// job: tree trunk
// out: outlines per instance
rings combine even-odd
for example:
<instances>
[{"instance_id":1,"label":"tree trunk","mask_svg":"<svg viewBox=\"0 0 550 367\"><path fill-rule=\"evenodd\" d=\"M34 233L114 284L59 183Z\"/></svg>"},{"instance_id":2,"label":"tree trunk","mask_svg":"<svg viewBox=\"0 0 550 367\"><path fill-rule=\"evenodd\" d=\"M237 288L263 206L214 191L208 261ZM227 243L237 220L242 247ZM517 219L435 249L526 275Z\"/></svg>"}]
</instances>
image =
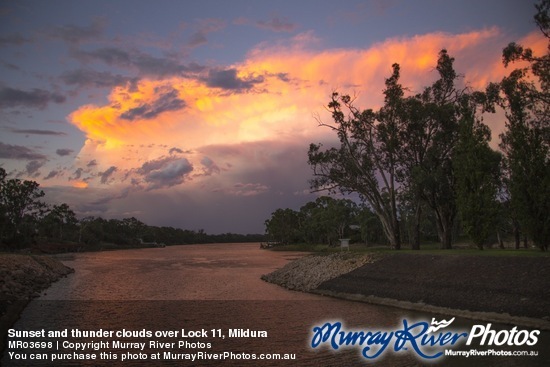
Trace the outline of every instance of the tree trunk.
<instances>
[{"instance_id":1,"label":"tree trunk","mask_svg":"<svg viewBox=\"0 0 550 367\"><path fill-rule=\"evenodd\" d=\"M441 215L439 211L436 211L436 221L438 234L441 244L441 249L452 249L452 234L453 220L445 216Z\"/></svg>"},{"instance_id":2,"label":"tree trunk","mask_svg":"<svg viewBox=\"0 0 550 367\"><path fill-rule=\"evenodd\" d=\"M414 219L414 226L411 241L411 246L412 250L420 250L420 231L421 209L421 205L418 203L416 206L415 214Z\"/></svg>"},{"instance_id":3,"label":"tree trunk","mask_svg":"<svg viewBox=\"0 0 550 367\"><path fill-rule=\"evenodd\" d=\"M381 221L384 233L389 242L391 247L397 250L401 248L400 236L399 227L399 222L395 216L390 219L384 215L379 213L376 213L380 220Z\"/></svg>"},{"instance_id":4,"label":"tree trunk","mask_svg":"<svg viewBox=\"0 0 550 367\"><path fill-rule=\"evenodd\" d=\"M401 248L401 238L399 221L396 216L394 216L393 221L393 225L394 239L395 237L394 243L394 247L396 250L400 250Z\"/></svg>"},{"instance_id":5,"label":"tree trunk","mask_svg":"<svg viewBox=\"0 0 550 367\"><path fill-rule=\"evenodd\" d=\"M500 235L500 231L498 229L497 232L497 238L499 245L500 248L503 249L504 249L504 244L502 239Z\"/></svg>"},{"instance_id":6,"label":"tree trunk","mask_svg":"<svg viewBox=\"0 0 550 367\"><path fill-rule=\"evenodd\" d=\"M445 228L443 228L441 246L442 249L452 249L452 226L445 226Z\"/></svg>"},{"instance_id":7,"label":"tree trunk","mask_svg":"<svg viewBox=\"0 0 550 367\"><path fill-rule=\"evenodd\" d=\"M515 248L516 250L520 249L521 241L519 228L518 226L514 226L514 230Z\"/></svg>"}]
</instances>

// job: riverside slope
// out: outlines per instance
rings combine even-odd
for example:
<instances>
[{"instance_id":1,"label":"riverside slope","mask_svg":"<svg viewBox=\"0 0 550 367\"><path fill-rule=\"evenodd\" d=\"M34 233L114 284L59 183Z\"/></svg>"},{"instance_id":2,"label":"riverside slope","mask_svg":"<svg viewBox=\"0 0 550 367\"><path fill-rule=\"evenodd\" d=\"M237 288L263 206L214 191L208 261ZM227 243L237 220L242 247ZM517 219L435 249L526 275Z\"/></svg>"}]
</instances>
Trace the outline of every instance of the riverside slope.
<instances>
[{"instance_id":1,"label":"riverside slope","mask_svg":"<svg viewBox=\"0 0 550 367\"><path fill-rule=\"evenodd\" d=\"M405 254L367 255L342 254L310 255L295 261L262 278L267 281L292 289L359 301L496 322L511 323L550 330L550 289L547 282L550 277L550 257L508 257L496 256ZM341 270L331 273L333 267ZM354 255L359 261L351 261Z\"/></svg>"},{"instance_id":2,"label":"riverside slope","mask_svg":"<svg viewBox=\"0 0 550 367\"><path fill-rule=\"evenodd\" d=\"M0 350L3 355L4 345L7 335L7 331L15 322L24 308L31 299L40 295L40 293L47 288L54 282L61 278L66 276L74 271L73 269L65 266L61 262L54 258L47 256L12 254L0 254Z\"/></svg>"}]
</instances>

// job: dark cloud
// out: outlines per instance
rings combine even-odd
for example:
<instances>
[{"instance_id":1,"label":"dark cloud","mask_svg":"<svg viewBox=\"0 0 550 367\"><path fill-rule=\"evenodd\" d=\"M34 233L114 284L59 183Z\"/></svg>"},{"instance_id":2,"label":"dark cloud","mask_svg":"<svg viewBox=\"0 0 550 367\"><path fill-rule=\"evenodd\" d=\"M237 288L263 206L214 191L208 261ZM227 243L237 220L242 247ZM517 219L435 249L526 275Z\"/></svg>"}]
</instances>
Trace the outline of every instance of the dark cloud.
<instances>
[{"instance_id":1,"label":"dark cloud","mask_svg":"<svg viewBox=\"0 0 550 367\"><path fill-rule=\"evenodd\" d=\"M201 32L195 32L190 38L188 42L189 46L194 47L196 47L207 43L208 41L205 33Z\"/></svg>"},{"instance_id":2,"label":"dark cloud","mask_svg":"<svg viewBox=\"0 0 550 367\"><path fill-rule=\"evenodd\" d=\"M7 144L0 142L0 158L7 159L35 160L45 160L46 156L35 152L28 148L24 146L13 145Z\"/></svg>"},{"instance_id":3,"label":"dark cloud","mask_svg":"<svg viewBox=\"0 0 550 367\"><path fill-rule=\"evenodd\" d=\"M207 43L208 41L207 37L209 33L215 32L225 28L226 22L220 19L212 19L206 19L200 20L198 24L198 28L191 36L189 40L188 45L192 47L196 47Z\"/></svg>"},{"instance_id":4,"label":"dark cloud","mask_svg":"<svg viewBox=\"0 0 550 367\"><path fill-rule=\"evenodd\" d=\"M238 196L253 196L261 194L269 190L269 187L263 184L255 183L236 183L233 187L229 192L230 194Z\"/></svg>"},{"instance_id":5,"label":"dark cloud","mask_svg":"<svg viewBox=\"0 0 550 367\"><path fill-rule=\"evenodd\" d=\"M28 176L35 177L39 175L38 169L39 170L45 163L45 161L41 161L33 160L29 162L28 162L26 166L26 171Z\"/></svg>"},{"instance_id":6,"label":"dark cloud","mask_svg":"<svg viewBox=\"0 0 550 367\"><path fill-rule=\"evenodd\" d=\"M159 94L157 99L150 103L144 103L137 107L128 110L122 113L120 117L127 120L144 119L151 119L156 117L162 113L168 111L176 111L185 108L186 104L185 101L179 98L179 92L175 89L170 87L166 88L158 88L154 91Z\"/></svg>"},{"instance_id":7,"label":"dark cloud","mask_svg":"<svg viewBox=\"0 0 550 367\"><path fill-rule=\"evenodd\" d=\"M134 84L137 82L137 78L132 78L108 72L100 72L88 69L77 69L63 73L60 77L62 81L68 85L75 85L81 87L91 86L100 88L107 87L107 88L122 85L124 85L129 82Z\"/></svg>"},{"instance_id":8,"label":"dark cloud","mask_svg":"<svg viewBox=\"0 0 550 367\"><path fill-rule=\"evenodd\" d=\"M280 18L275 16L267 21L257 21L256 24L259 28L265 29L277 32L292 32L296 29L296 25L290 22L285 18Z\"/></svg>"},{"instance_id":9,"label":"dark cloud","mask_svg":"<svg viewBox=\"0 0 550 367\"><path fill-rule=\"evenodd\" d=\"M174 147L169 150L169 154L179 153L180 154L184 153L183 150L182 150L178 148Z\"/></svg>"},{"instance_id":10,"label":"dark cloud","mask_svg":"<svg viewBox=\"0 0 550 367\"><path fill-rule=\"evenodd\" d=\"M83 172L84 172L83 168L80 168L76 169L74 173L74 177L71 178L78 181L81 177Z\"/></svg>"},{"instance_id":11,"label":"dark cloud","mask_svg":"<svg viewBox=\"0 0 550 367\"><path fill-rule=\"evenodd\" d=\"M48 175L44 177L44 180L48 180L56 177L60 174L60 171L54 170L52 170Z\"/></svg>"},{"instance_id":12,"label":"dark cloud","mask_svg":"<svg viewBox=\"0 0 550 367\"><path fill-rule=\"evenodd\" d=\"M137 69L139 73L143 75L157 77L180 76L186 73L195 73L204 70L204 67L192 62L188 65L182 65L175 56L162 58L153 56L134 49L130 50L125 50L112 47L105 47L91 51L73 50L73 56L81 61L85 62L100 61L112 66Z\"/></svg>"},{"instance_id":13,"label":"dark cloud","mask_svg":"<svg viewBox=\"0 0 550 367\"><path fill-rule=\"evenodd\" d=\"M66 25L62 25L53 27L46 31L46 34L52 38L60 39L69 43L74 44L98 39L102 34L105 27L105 21L101 19L95 19L89 26Z\"/></svg>"},{"instance_id":14,"label":"dark cloud","mask_svg":"<svg viewBox=\"0 0 550 367\"><path fill-rule=\"evenodd\" d=\"M290 80L288 73L277 73L276 76L279 79L284 82L290 82L291 78Z\"/></svg>"},{"instance_id":15,"label":"dark cloud","mask_svg":"<svg viewBox=\"0 0 550 367\"><path fill-rule=\"evenodd\" d=\"M176 157L171 156L169 157L163 157L143 163L141 167L137 169L137 173L144 176L154 171L163 169L165 167L170 163L175 161L179 159Z\"/></svg>"},{"instance_id":16,"label":"dark cloud","mask_svg":"<svg viewBox=\"0 0 550 367\"><path fill-rule=\"evenodd\" d=\"M100 182L103 184L106 184L111 176L113 175L116 170L117 172L117 167L113 166L112 166L105 171L100 173L99 174L100 178Z\"/></svg>"},{"instance_id":17,"label":"dark cloud","mask_svg":"<svg viewBox=\"0 0 550 367\"><path fill-rule=\"evenodd\" d=\"M31 91L27 91L6 87L0 89L0 108L8 108L20 106L23 107L38 108L42 109L46 107L48 103L52 102L57 103L63 103L66 99L64 96L59 94L40 89L32 89Z\"/></svg>"},{"instance_id":18,"label":"dark cloud","mask_svg":"<svg viewBox=\"0 0 550 367\"><path fill-rule=\"evenodd\" d=\"M24 37L19 34L12 34L10 35L0 36L0 47L2 47L12 45L18 46L31 42L31 40Z\"/></svg>"},{"instance_id":19,"label":"dark cloud","mask_svg":"<svg viewBox=\"0 0 550 367\"><path fill-rule=\"evenodd\" d=\"M125 50L117 48L111 47L104 47L91 51L77 50L73 50L73 56L78 59L85 62L96 61L100 61L112 66L127 67L132 65L132 60L133 58L131 53Z\"/></svg>"},{"instance_id":20,"label":"dark cloud","mask_svg":"<svg viewBox=\"0 0 550 367\"><path fill-rule=\"evenodd\" d=\"M71 155L74 151L70 149L57 149L56 152L56 154L60 156L64 156Z\"/></svg>"},{"instance_id":21,"label":"dark cloud","mask_svg":"<svg viewBox=\"0 0 550 367\"><path fill-rule=\"evenodd\" d=\"M29 135L45 135L62 136L66 136L67 134L63 132L49 130L31 129L10 129L9 131L13 133Z\"/></svg>"},{"instance_id":22,"label":"dark cloud","mask_svg":"<svg viewBox=\"0 0 550 367\"><path fill-rule=\"evenodd\" d=\"M158 169L150 171L149 173L144 176L145 181L150 184L149 189L156 189L174 186L183 183L187 175L193 171L193 166L186 158L180 158L169 163Z\"/></svg>"},{"instance_id":23,"label":"dark cloud","mask_svg":"<svg viewBox=\"0 0 550 367\"><path fill-rule=\"evenodd\" d=\"M257 84L261 84L264 80L264 76L257 76L251 77L244 79L237 77L237 69L226 69L224 70L210 70L207 78L205 81L208 86L218 88L229 90L247 90L253 88Z\"/></svg>"},{"instance_id":24,"label":"dark cloud","mask_svg":"<svg viewBox=\"0 0 550 367\"><path fill-rule=\"evenodd\" d=\"M97 166L97 161L95 160L90 160L92 161L88 162L87 167L90 167Z\"/></svg>"},{"instance_id":25,"label":"dark cloud","mask_svg":"<svg viewBox=\"0 0 550 367\"><path fill-rule=\"evenodd\" d=\"M174 186L183 183L187 175L193 171L193 166L187 159L172 155L167 157L163 157L146 162L138 169L136 171L149 185L148 190Z\"/></svg>"},{"instance_id":26,"label":"dark cloud","mask_svg":"<svg viewBox=\"0 0 550 367\"><path fill-rule=\"evenodd\" d=\"M126 198L128 196L132 189L131 187L127 187L123 189L122 189L120 193L113 193L97 200L91 203L92 206L97 208L94 209L98 210L97 206L101 207L102 206L110 203L113 201ZM99 211L106 211L107 208L104 209Z\"/></svg>"},{"instance_id":27,"label":"dark cloud","mask_svg":"<svg viewBox=\"0 0 550 367\"><path fill-rule=\"evenodd\" d=\"M201 160L201 164L203 167L203 175L209 176L213 174L214 173L220 173L220 169L214 161L208 157L204 156Z\"/></svg>"}]
</instances>

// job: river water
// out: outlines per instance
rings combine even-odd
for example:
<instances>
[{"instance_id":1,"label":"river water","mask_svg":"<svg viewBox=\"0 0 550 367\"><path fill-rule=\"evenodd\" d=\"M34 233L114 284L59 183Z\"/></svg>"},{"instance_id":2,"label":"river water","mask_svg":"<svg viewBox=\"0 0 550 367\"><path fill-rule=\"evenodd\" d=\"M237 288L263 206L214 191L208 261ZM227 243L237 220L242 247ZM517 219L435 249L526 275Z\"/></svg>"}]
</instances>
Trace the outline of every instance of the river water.
<instances>
[{"instance_id":1,"label":"river water","mask_svg":"<svg viewBox=\"0 0 550 367\"><path fill-rule=\"evenodd\" d=\"M411 349L394 352L392 343L377 359L369 360L361 356L362 347L341 347L337 350L324 346L312 349L313 327L329 322L340 322L349 330L390 331L404 328L404 322L440 320L448 317L323 297L289 290L261 281L260 276L283 266L289 261L305 254L260 250L258 244L208 244L63 255L60 260L75 269L75 273L57 282L29 304L14 327L18 330L67 330L69 335L34 339L53 343L46 360L37 361L29 349L12 349L5 352L2 361L4 366L153 366L157 365L190 366L200 365L225 366L348 366L356 365L409 366L423 365L427 362ZM549 355L536 357L444 357L436 359L431 365L460 366L482 365L486 366L549 365ZM167 351L181 356L200 352L211 356L195 361L164 358ZM238 329L265 332L268 337L231 337L228 331ZM476 321L456 319L453 324L454 330L469 331ZM76 351L63 342L110 342L109 346L89 343L84 350ZM82 331L127 332L121 336L86 337ZM285 355L293 360L254 360L252 355L270 357L269 353ZM547 333L542 333L536 350L543 354L549 339ZM77 360L73 353L95 353L95 360ZM211 360L214 354L226 352L232 357L221 360ZM112 345L115 340L125 343L147 343L143 349L137 344ZM63 360L51 362L52 352ZM154 341L175 344L150 345ZM168 336L168 331L178 332L178 336ZM203 331L207 334L193 335L193 331ZM18 360L10 351L20 353ZM152 360L158 352L161 360ZM123 355L132 359L121 362ZM500 326L509 329L513 326Z\"/></svg>"}]
</instances>

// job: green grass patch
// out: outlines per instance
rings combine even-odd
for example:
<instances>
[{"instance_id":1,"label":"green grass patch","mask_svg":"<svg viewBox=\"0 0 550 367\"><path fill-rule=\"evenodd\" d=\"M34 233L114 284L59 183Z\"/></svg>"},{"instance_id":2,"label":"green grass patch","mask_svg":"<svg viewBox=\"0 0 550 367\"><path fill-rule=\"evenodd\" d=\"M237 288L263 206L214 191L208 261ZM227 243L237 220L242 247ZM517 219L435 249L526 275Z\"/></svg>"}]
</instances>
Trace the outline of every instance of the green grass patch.
<instances>
[{"instance_id":1,"label":"green grass patch","mask_svg":"<svg viewBox=\"0 0 550 367\"><path fill-rule=\"evenodd\" d=\"M453 249L449 250L440 249L440 243L431 243L421 244L420 250L413 250L407 245L403 245L401 249L397 251L385 245L367 245L355 243L350 245L349 251L354 253L374 253L385 254L400 253L416 255L463 255L512 257L523 256L550 257L550 251L544 252L536 248L521 249L507 248L502 249L497 247L487 248L480 250L468 243L458 243L453 245ZM280 245L271 248L272 251L292 251L309 252L321 254L328 254L336 252L347 251L347 249L342 250L339 246L333 247L323 244L308 244L303 243L299 244Z\"/></svg>"}]
</instances>

